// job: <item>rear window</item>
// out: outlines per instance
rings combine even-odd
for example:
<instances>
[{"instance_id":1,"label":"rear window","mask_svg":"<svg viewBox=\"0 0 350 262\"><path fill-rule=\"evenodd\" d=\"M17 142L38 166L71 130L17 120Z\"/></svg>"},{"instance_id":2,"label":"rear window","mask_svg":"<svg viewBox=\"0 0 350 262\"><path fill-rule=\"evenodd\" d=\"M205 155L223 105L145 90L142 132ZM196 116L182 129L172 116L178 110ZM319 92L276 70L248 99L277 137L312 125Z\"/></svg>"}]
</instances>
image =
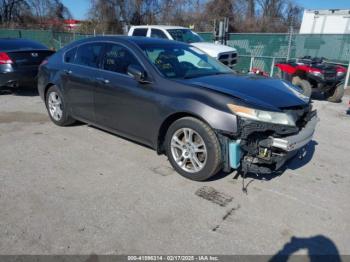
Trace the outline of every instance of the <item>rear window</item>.
<instances>
[{"instance_id":1,"label":"rear window","mask_svg":"<svg viewBox=\"0 0 350 262\"><path fill-rule=\"evenodd\" d=\"M146 28L135 28L133 32L133 36L145 36L143 37L147 36L147 33L148 29Z\"/></svg>"},{"instance_id":2,"label":"rear window","mask_svg":"<svg viewBox=\"0 0 350 262\"><path fill-rule=\"evenodd\" d=\"M89 43L80 46L77 51L74 64L75 63L76 64L97 68L98 66L99 57L101 54L102 49L104 45L103 43Z\"/></svg>"},{"instance_id":3,"label":"rear window","mask_svg":"<svg viewBox=\"0 0 350 262\"><path fill-rule=\"evenodd\" d=\"M41 49L48 49L47 47L37 42L27 40L13 39L0 39L0 50L2 51L23 50L27 50L36 49L34 50Z\"/></svg>"}]
</instances>

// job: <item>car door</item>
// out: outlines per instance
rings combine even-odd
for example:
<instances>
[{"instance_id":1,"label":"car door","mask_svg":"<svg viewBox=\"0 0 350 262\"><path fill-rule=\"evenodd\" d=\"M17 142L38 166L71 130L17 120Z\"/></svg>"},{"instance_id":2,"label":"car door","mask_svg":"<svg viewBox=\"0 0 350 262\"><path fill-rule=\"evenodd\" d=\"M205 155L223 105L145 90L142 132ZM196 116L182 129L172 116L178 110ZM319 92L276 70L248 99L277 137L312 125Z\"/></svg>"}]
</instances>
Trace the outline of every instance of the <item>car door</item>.
<instances>
[{"instance_id":1,"label":"car door","mask_svg":"<svg viewBox=\"0 0 350 262\"><path fill-rule=\"evenodd\" d=\"M155 130L148 129L148 125L153 125L154 117L157 113L157 105L155 101L156 97L152 84L141 84L133 78L127 74L127 69L129 65L141 65L133 52L127 47L121 44L113 43L107 43L101 59L101 78L99 83L95 88L95 110L96 120L99 125L112 129L126 136L144 143L151 145L152 141L151 137Z\"/></svg>"},{"instance_id":2,"label":"car door","mask_svg":"<svg viewBox=\"0 0 350 262\"><path fill-rule=\"evenodd\" d=\"M94 88L98 80L100 71L98 70L100 55L101 55L104 44L100 42L93 42L79 46L76 52L75 59L65 70L65 90L69 105L73 116L79 119L85 120L90 122L94 122L94 100L93 96Z\"/></svg>"}]
</instances>

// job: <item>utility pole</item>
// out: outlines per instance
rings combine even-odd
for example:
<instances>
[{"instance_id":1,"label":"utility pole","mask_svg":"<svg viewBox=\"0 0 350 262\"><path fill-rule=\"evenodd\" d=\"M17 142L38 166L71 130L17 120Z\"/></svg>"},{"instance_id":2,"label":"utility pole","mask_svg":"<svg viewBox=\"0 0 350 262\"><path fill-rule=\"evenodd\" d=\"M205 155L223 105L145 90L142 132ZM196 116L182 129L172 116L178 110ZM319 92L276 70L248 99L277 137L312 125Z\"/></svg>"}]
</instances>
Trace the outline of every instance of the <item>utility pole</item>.
<instances>
[{"instance_id":1,"label":"utility pole","mask_svg":"<svg viewBox=\"0 0 350 262\"><path fill-rule=\"evenodd\" d=\"M293 31L293 27L291 24L289 31L289 36L288 45L287 56L287 60L291 59L290 58L291 48L292 43Z\"/></svg>"}]
</instances>

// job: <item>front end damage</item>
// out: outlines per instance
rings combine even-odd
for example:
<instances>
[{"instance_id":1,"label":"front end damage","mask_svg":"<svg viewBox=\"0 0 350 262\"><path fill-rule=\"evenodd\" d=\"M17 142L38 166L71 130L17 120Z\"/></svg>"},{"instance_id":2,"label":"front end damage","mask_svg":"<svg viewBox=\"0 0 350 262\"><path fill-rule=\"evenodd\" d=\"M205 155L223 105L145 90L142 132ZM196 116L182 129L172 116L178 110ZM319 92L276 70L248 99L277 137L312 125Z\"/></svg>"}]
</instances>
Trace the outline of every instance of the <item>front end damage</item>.
<instances>
[{"instance_id":1,"label":"front end damage","mask_svg":"<svg viewBox=\"0 0 350 262\"><path fill-rule=\"evenodd\" d=\"M311 141L313 136L318 119L316 111L313 111L311 105L306 108L302 108L284 109L297 115L298 120L296 126L289 126L256 121L240 117L238 119L238 135L220 135L220 139L221 143L225 144L223 152L225 161L224 171L235 169L245 173L270 174L280 169L287 161L293 157Z\"/></svg>"}]
</instances>

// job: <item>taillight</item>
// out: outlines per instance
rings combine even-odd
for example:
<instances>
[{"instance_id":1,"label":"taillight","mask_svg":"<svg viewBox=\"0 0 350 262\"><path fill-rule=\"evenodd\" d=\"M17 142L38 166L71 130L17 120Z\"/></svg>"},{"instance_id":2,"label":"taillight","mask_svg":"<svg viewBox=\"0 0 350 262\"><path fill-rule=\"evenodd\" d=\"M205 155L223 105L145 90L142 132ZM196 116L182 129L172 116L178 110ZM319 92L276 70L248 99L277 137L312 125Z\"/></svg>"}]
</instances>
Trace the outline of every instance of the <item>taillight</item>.
<instances>
[{"instance_id":1,"label":"taillight","mask_svg":"<svg viewBox=\"0 0 350 262\"><path fill-rule=\"evenodd\" d=\"M336 71L337 71L337 75L338 77L341 76L345 75L347 70L346 68L341 66L337 66Z\"/></svg>"},{"instance_id":2,"label":"taillight","mask_svg":"<svg viewBox=\"0 0 350 262\"><path fill-rule=\"evenodd\" d=\"M8 56L8 54L4 52L0 52L0 64L11 64L13 63L12 59Z\"/></svg>"},{"instance_id":3,"label":"taillight","mask_svg":"<svg viewBox=\"0 0 350 262\"><path fill-rule=\"evenodd\" d=\"M345 67L341 66L337 66L336 70L337 72L341 72L346 73L347 69Z\"/></svg>"}]
</instances>

